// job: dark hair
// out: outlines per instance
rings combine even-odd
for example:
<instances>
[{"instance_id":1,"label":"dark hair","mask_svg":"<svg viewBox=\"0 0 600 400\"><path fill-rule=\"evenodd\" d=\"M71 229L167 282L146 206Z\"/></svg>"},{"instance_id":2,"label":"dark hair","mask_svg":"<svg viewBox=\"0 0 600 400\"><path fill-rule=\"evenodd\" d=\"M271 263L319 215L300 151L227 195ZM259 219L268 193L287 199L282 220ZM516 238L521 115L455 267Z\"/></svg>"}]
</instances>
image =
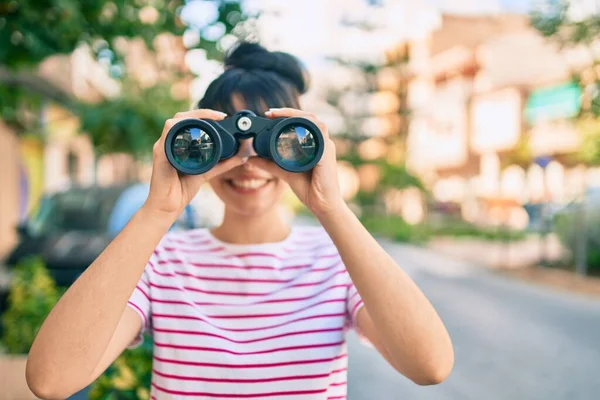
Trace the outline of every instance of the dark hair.
<instances>
[{"instance_id":1,"label":"dark hair","mask_svg":"<svg viewBox=\"0 0 600 400\"><path fill-rule=\"evenodd\" d=\"M225 71L209 85L204 96L198 103L198 108L206 108L221 111L231 115L237 112L233 106L233 95L239 95L244 101L246 108L261 116L270 108L280 108L284 107L299 108L299 96L308 90L308 75L298 59L288 53L280 52L270 52L257 43L241 42L225 58Z\"/></svg>"}]
</instances>

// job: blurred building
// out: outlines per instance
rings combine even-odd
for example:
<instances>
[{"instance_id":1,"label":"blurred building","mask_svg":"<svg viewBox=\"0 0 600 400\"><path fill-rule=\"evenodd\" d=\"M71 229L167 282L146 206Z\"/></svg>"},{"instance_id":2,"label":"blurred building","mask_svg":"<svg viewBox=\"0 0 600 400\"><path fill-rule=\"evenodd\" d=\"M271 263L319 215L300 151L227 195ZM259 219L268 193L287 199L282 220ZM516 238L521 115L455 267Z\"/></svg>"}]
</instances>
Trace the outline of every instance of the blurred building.
<instances>
[{"instance_id":1,"label":"blurred building","mask_svg":"<svg viewBox=\"0 0 600 400\"><path fill-rule=\"evenodd\" d=\"M0 124L0 146L3 150L3 155L0 159L0 168L3 172L0 178L0 184L3 188L2 200L0 204L0 258L12 247L17 239L15 228L24 217L36 207L42 193L55 191L73 184L91 184L94 180L94 153L90 140L86 137L79 134L78 121L69 111L54 103L48 102L43 108L41 117L45 128L44 134L18 135L4 124ZM50 57L40 65L38 75L66 93L86 101L96 101L107 96L112 96L118 93L118 85L108 77L107 73L91 56L87 49L81 48L70 55Z\"/></svg>"},{"instance_id":2,"label":"blurred building","mask_svg":"<svg viewBox=\"0 0 600 400\"><path fill-rule=\"evenodd\" d=\"M581 193L584 185L597 184L597 172L572 163L570 155L578 150L581 139L572 119L580 110L580 88L569 80L573 69L580 71L591 65L584 60L568 61L575 57L559 50L530 27L527 15L496 14L484 16L443 15L441 26L423 39L400 43L399 47L408 46L410 50L410 72L405 78L408 82L408 106L411 111L410 126L407 141L407 165L426 181L438 201L463 205L464 217L492 222L522 223L524 219L521 204L546 201L565 201Z\"/></svg>"},{"instance_id":3,"label":"blurred building","mask_svg":"<svg viewBox=\"0 0 600 400\"><path fill-rule=\"evenodd\" d=\"M0 184L3 190L0 200L0 259L13 247L17 239L15 228L27 215L35 209L43 193L52 193L72 186L107 185L149 179L148 166L140 166L128 154L110 154L97 158L89 137L81 133L78 118L59 104L49 101L44 105L40 116L44 131L40 134L18 135L0 120L0 168L3 172L0 176ZM109 76L108 70L102 62L94 58L89 48L82 46L69 55L60 55L49 57L40 64L37 75L74 98L91 103L119 95L120 85ZM122 40L117 44L126 56L125 61L129 74L143 86L155 85L158 81L181 76L187 69L184 61L185 51L181 38L168 34L162 34L157 37L154 44L156 53L151 53L142 40ZM179 79L172 87L172 95L176 98L189 98L190 79Z\"/></svg>"}]
</instances>

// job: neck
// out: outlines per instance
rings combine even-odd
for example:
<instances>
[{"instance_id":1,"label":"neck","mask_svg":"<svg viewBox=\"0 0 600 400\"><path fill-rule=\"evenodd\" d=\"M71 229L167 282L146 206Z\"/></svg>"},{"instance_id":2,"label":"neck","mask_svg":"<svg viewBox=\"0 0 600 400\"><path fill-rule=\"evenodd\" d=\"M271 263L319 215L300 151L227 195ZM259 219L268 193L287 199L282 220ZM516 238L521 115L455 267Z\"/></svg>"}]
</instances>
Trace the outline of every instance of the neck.
<instances>
[{"instance_id":1,"label":"neck","mask_svg":"<svg viewBox=\"0 0 600 400\"><path fill-rule=\"evenodd\" d=\"M290 227L284 220L277 207L273 207L273 209L266 213L258 216L242 216L226 208L223 221L219 227L212 229L212 234L218 239L228 243L237 244L252 244L269 243L283 241L290 233Z\"/></svg>"}]
</instances>

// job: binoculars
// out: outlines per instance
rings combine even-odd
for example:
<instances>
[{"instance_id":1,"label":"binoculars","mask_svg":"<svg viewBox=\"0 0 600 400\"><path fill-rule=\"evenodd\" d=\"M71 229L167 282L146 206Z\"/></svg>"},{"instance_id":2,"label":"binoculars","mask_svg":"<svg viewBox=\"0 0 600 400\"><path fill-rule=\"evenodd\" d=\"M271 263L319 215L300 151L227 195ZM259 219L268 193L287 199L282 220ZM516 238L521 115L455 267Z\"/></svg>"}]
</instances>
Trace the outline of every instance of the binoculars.
<instances>
[{"instance_id":1,"label":"binoculars","mask_svg":"<svg viewBox=\"0 0 600 400\"><path fill-rule=\"evenodd\" d=\"M253 138L253 146L257 155L272 160L282 169L292 172L306 172L313 168L321 159L324 149L324 141L323 134L313 122L305 118L297 117L271 119L260 117L248 110L243 110L230 117L219 121L199 119L186 119L178 122L168 131L165 143L165 150L167 158L171 165L182 174L193 175L205 173L216 165L219 161L232 157L238 152L240 140Z\"/></svg>"}]
</instances>

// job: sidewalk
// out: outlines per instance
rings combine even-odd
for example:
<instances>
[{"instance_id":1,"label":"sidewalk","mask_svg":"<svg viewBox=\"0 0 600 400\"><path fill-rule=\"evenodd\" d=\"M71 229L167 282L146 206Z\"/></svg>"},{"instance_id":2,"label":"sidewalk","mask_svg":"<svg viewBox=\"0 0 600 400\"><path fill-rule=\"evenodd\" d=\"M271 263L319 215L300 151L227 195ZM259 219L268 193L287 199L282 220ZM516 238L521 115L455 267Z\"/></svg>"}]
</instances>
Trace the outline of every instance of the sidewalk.
<instances>
[{"instance_id":1,"label":"sidewalk","mask_svg":"<svg viewBox=\"0 0 600 400\"><path fill-rule=\"evenodd\" d=\"M427 247L441 254L478 265L487 267L497 273L529 282L553 287L560 290L592 296L600 298L600 278L588 277L581 277L572 272L555 268L545 268L537 265L543 251L549 261L559 261L567 254L556 236L550 235L544 247L543 247L538 237L530 237L522 241L515 242L487 241L475 239L455 238L434 238L428 243Z\"/></svg>"},{"instance_id":2,"label":"sidewalk","mask_svg":"<svg viewBox=\"0 0 600 400\"><path fill-rule=\"evenodd\" d=\"M494 241L472 238L439 237L430 239L427 246L431 249L456 258L492 268L507 269L519 269L537 264L541 258L541 254L545 254L548 261L559 261L565 257L566 252L556 235L549 235L544 245L537 236L531 236L519 241Z\"/></svg>"},{"instance_id":3,"label":"sidewalk","mask_svg":"<svg viewBox=\"0 0 600 400\"><path fill-rule=\"evenodd\" d=\"M536 266L535 267L507 270L498 269L496 272L503 275L520 279L524 281L556 288L560 290L600 298L600 278L592 277L581 277L572 272L553 268L547 268Z\"/></svg>"}]
</instances>

